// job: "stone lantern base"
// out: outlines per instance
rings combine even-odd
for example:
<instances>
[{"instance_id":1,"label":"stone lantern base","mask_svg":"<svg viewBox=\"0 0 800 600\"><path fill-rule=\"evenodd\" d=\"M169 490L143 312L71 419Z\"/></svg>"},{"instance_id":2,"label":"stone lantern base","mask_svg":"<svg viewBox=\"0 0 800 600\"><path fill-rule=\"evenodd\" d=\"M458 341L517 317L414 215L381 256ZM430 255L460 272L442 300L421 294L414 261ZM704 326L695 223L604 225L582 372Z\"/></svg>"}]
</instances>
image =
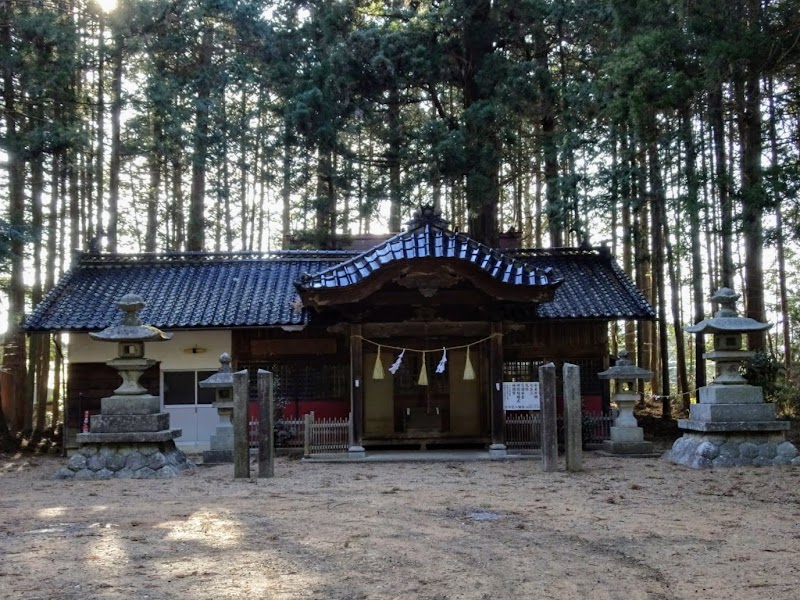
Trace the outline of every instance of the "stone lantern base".
<instances>
[{"instance_id":1,"label":"stone lantern base","mask_svg":"<svg viewBox=\"0 0 800 600\"><path fill-rule=\"evenodd\" d=\"M62 479L99 480L117 478L146 479L153 478L171 478L183 471L193 467L184 454L175 445L173 439L162 441L143 441L142 436L148 437L147 434L119 434L127 438L132 436L140 439L114 442L108 440L96 443L82 440L80 450L70 458L67 466L58 471L56 478ZM79 435L94 437L104 435L87 433ZM159 432L167 435L172 432Z\"/></svg>"},{"instance_id":2,"label":"stone lantern base","mask_svg":"<svg viewBox=\"0 0 800 600\"><path fill-rule=\"evenodd\" d=\"M643 435L643 429L640 427L616 427L612 426L610 429L610 440L603 440L602 451L609 454L622 455L649 455L653 454L653 443L644 440Z\"/></svg>"},{"instance_id":3,"label":"stone lantern base","mask_svg":"<svg viewBox=\"0 0 800 600\"><path fill-rule=\"evenodd\" d=\"M687 432L675 442L665 456L671 462L694 468L749 466L789 465L800 466L800 457L794 445L786 440L782 432L739 432L726 434L718 433Z\"/></svg>"},{"instance_id":4,"label":"stone lantern base","mask_svg":"<svg viewBox=\"0 0 800 600\"><path fill-rule=\"evenodd\" d=\"M664 456L671 462L694 468L782 465L800 465L800 455L793 444L785 440L785 432L789 427L789 422L776 420L775 405L764 402L761 388L748 385L722 385L712 384L699 390L699 403L691 405L689 418L677 421L684 433Z\"/></svg>"}]
</instances>

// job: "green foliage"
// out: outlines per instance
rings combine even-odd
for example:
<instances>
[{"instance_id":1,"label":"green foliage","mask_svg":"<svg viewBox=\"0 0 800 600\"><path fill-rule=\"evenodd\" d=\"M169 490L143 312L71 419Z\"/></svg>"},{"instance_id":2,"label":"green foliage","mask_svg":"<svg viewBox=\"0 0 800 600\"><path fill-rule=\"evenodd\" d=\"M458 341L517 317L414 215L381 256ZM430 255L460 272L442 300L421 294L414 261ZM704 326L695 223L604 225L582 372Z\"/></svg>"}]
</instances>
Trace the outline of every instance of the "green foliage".
<instances>
[{"instance_id":1,"label":"green foliage","mask_svg":"<svg viewBox=\"0 0 800 600\"><path fill-rule=\"evenodd\" d=\"M756 351L752 357L747 361L744 367L744 377L750 385L761 387L764 393L765 399L774 403L784 380L785 370L775 355L765 351Z\"/></svg>"}]
</instances>

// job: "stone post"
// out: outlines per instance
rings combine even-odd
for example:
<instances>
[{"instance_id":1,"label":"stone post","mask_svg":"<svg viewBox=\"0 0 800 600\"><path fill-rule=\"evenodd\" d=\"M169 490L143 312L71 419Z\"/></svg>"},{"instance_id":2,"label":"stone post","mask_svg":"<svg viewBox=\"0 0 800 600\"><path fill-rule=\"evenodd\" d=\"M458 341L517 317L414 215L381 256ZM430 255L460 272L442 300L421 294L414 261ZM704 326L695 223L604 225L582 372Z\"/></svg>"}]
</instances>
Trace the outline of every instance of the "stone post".
<instances>
[{"instance_id":1,"label":"stone post","mask_svg":"<svg viewBox=\"0 0 800 600\"><path fill-rule=\"evenodd\" d=\"M539 367L539 379L541 404L542 434L542 465L545 472L557 471L558 465L557 424L556 389L556 377L555 366L552 362Z\"/></svg>"},{"instance_id":2,"label":"stone post","mask_svg":"<svg viewBox=\"0 0 800 600\"><path fill-rule=\"evenodd\" d=\"M259 414L259 440L258 463L258 478L268 478L274 476L274 410L273 373L259 369L257 375Z\"/></svg>"},{"instance_id":3,"label":"stone post","mask_svg":"<svg viewBox=\"0 0 800 600\"><path fill-rule=\"evenodd\" d=\"M311 455L311 442L313 422L313 413L307 413L304 417L304 457L309 458Z\"/></svg>"},{"instance_id":4,"label":"stone post","mask_svg":"<svg viewBox=\"0 0 800 600\"><path fill-rule=\"evenodd\" d=\"M565 416L565 431L566 467L568 471L582 471L582 414L580 388L580 370L577 365L566 363L563 366L563 381Z\"/></svg>"},{"instance_id":5,"label":"stone post","mask_svg":"<svg viewBox=\"0 0 800 600\"><path fill-rule=\"evenodd\" d=\"M233 374L233 405L234 451L234 478L250 478L249 461L249 444L247 408L248 404L248 373L246 369Z\"/></svg>"}]
</instances>

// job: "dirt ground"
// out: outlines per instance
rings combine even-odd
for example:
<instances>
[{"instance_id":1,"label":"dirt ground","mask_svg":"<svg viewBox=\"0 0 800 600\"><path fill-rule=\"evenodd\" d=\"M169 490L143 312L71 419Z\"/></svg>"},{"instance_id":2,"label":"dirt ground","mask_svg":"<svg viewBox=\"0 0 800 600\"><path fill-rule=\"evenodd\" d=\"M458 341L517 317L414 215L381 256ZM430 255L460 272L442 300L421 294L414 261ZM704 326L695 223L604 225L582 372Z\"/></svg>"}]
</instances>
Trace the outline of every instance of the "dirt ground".
<instances>
[{"instance_id":1,"label":"dirt ground","mask_svg":"<svg viewBox=\"0 0 800 600\"><path fill-rule=\"evenodd\" d=\"M280 457L274 479L234 480L232 466L200 467L174 480L56 481L49 479L66 459L26 454L0 457L0 599L266 598L289 599L622 599L800 599L800 469L788 467L695 471L654 459L619 459L586 453L583 473L543 473L537 460L495 462L376 464L311 464Z\"/></svg>"}]
</instances>

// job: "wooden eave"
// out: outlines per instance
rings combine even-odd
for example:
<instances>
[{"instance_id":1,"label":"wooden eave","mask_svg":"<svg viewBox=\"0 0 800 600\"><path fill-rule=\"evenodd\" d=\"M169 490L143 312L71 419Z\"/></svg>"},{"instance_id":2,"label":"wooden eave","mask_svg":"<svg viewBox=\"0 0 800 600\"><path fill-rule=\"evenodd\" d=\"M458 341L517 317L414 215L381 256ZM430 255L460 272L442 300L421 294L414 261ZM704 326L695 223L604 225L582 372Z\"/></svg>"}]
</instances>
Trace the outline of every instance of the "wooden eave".
<instances>
[{"instance_id":1,"label":"wooden eave","mask_svg":"<svg viewBox=\"0 0 800 600\"><path fill-rule=\"evenodd\" d=\"M304 306L318 310L334 306L362 302L392 282L411 290L416 290L424 296L429 293L434 300L438 290L446 290L462 282L468 282L497 302L544 303L552 301L560 280L538 285L515 284L500 281L475 264L451 257L426 257L393 261L354 284L327 288L305 288L296 284L296 288Z\"/></svg>"}]
</instances>

